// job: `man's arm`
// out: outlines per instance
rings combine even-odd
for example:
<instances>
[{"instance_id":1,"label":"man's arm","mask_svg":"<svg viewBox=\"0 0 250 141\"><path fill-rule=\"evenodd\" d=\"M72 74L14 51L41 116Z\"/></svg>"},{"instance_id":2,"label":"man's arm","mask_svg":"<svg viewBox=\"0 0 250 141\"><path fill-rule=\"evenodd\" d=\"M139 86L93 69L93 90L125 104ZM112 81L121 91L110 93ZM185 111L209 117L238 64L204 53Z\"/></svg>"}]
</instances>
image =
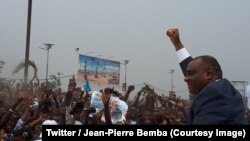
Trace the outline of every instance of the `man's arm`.
<instances>
[{"instance_id":1,"label":"man's arm","mask_svg":"<svg viewBox=\"0 0 250 141\"><path fill-rule=\"evenodd\" d=\"M129 87L128 85L128 89L125 94L123 98L122 96L122 101L123 99L126 103L128 99L130 94L134 89L134 85L130 85Z\"/></svg>"},{"instance_id":2,"label":"man's arm","mask_svg":"<svg viewBox=\"0 0 250 141\"><path fill-rule=\"evenodd\" d=\"M188 52L184 47L180 39L180 37L179 32L177 28L173 28L168 30L167 31L166 33L168 37L169 37L175 48L179 62L184 75L186 74L186 72L187 66L190 61L192 61L192 58Z\"/></svg>"},{"instance_id":3,"label":"man's arm","mask_svg":"<svg viewBox=\"0 0 250 141\"><path fill-rule=\"evenodd\" d=\"M174 28L167 30L167 34L166 32L167 35L170 39L174 46L176 50L177 51L183 48L184 48L184 47L180 39L179 32L177 28Z\"/></svg>"}]
</instances>

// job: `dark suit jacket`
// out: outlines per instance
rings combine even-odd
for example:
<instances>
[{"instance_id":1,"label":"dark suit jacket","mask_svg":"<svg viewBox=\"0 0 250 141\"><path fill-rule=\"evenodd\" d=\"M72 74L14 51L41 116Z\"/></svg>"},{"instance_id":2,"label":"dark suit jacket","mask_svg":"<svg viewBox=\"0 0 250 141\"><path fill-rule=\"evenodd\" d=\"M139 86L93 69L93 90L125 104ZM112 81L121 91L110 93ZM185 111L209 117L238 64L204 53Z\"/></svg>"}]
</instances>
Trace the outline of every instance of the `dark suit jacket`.
<instances>
[{"instance_id":1,"label":"dark suit jacket","mask_svg":"<svg viewBox=\"0 0 250 141\"><path fill-rule=\"evenodd\" d=\"M188 124L245 124L246 122L244 115L244 107L243 100L241 95L226 78L221 80L215 81L210 83L197 94L194 99L192 103L192 105L190 109L190 113L188 121ZM185 76L188 63L192 60L192 57L190 56L180 63L181 68Z\"/></svg>"}]
</instances>

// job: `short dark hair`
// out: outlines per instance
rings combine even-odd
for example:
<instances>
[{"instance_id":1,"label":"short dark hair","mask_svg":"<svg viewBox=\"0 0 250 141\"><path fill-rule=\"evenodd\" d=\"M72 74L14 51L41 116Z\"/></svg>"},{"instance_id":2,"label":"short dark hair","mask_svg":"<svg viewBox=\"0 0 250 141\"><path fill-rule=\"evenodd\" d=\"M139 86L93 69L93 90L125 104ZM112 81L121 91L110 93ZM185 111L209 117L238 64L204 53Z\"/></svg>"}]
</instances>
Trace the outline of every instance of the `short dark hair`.
<instances>
[{"instance_id":1,"label":"short dark hair","mask_svg":"<svg viewBox=\"0 0 250 141\"><path fill-rule=\"evenodd\" d=\"M20 136L26 140L27 141L31 141L33 138L33 133L31 127L27 125L24 126L19 129L14 130L10 130L11 133L15 136Z\"/></svg>"},{"instance_id":2,"label":"short dark hair","mask_svg":"<svg viewBox=\"0 0 250 141\"><path fill-rule=\"evenodd\" d=\"M223 75L223 73L220 65L216 58L212 57L214 56L207 55L203 55L201 56L195 57L193 60L201 59L206 65L212 68L215 72L217 77L221 79L222 79Z\"/></svg>"}]
</instances>

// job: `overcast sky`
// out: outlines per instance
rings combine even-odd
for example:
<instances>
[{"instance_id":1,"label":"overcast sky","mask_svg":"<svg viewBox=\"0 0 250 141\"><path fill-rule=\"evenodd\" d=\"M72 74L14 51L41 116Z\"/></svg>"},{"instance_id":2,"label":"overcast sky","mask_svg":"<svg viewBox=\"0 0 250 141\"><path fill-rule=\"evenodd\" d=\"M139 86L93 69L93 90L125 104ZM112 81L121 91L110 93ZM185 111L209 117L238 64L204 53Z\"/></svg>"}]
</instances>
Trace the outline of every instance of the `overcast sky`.
<instances>
[{"instance_id":1,"label":"overcast sky","mask_svg":"<svg viewBox=\"0 0 250 141\"><path fill-rule=\"evenodd\" d=\"M250 0L242 0L238 1L234 0L170 0L33 0L30 51L30 60L34 60L38 68L38 77L43 80L46 75L46 60L47 52L37 47L44 47L43 43L51 43L55 44L50 51L49 64L49 75L60 72L67 76L75 73L76 59L76 55L75 48L80 48L79 53L84 54L91 52L89 55L102 58L109 58L116 61L130 60L127 66L127 82L134 85L138 88L142 87L145 82L155 87L159 94L165 93L170 90L171 84L171 76L170 69L174 69L173 77L174 89L181 97L187 97L187 87L183 80L183 76L173 47L169 39L165 34L167 29L175 27L179 28L183 44L193 56L208 54L216 57L220 63L224 73L224 77L232 81L250 81L250 67L249 63L250 49ZM7 78L13 78L18 79L23 78L23 71L14 75L11 73L15 67L19 62L24 61L25 55L28 0L0 0L0 59L6 62L1 75ZM121 83L124 82L124 66L121 64ZM65 90L69 78L62 79ZM32 70L28 70L31 76Z\"/></svg>"}]
</instances>

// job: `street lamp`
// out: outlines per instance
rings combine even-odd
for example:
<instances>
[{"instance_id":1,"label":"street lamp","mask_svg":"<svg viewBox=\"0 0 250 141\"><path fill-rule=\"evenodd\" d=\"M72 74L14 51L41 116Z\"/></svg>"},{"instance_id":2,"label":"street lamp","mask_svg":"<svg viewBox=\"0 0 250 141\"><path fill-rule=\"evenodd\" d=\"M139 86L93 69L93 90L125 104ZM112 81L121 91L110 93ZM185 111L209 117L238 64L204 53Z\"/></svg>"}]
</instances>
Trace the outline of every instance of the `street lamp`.
<instances>
[{"instance_id":1,"label":"street lamp","mask_svg":"<svg viewBox=\"0 0 250 141\"><path fill-rule=\"evenodd\" d=\"M124 79L123 90L126 91L127 85L127 79L126 81L127 77L127 73L126 75L127 71L127 65L129 61L130 60L124 60L125 70L125 78Z\"/></svg>"},{"instance_id":2,"label":"street lamp","mask_svg":"<svg viewBox=\"0 0 250 141\"><path fill-rule=\"evenodd\" d=\"M5 62L0 60L0 75L1 73L0 78L1 80L2 74L3 65L5 64Z\"/></svg>"},{"instance_id":3,"label":"street lamp","mask_svg":"<svg viewBox=\"0 0 250 141\"><path fill-rule=\"evenodd\" d=\"M76 67L75 70L75 78L79 79L78 78L78 71L79 57L80 59L79 54L79 50L81 49L77 48L75 49L76 53L75 64L76 62L75 67ZM81 70L81 67L80 68Z\"/></svg>"},{"instance_id":4,"label":"street lamp","mask_svg":"<svg viewBox=\"0 0 250 141\"><path fill-rule=\"evenodd\" d=\"M171 92L173 92L173 86L174 88L173 83L173 74L175 70L174 69L170 69L171 77Z\"/></svg>"},{"instance_id":5,"label":"street lamp","mask_svg":"<svg viewBox=\"0 0 250 141\"><path fill-rule=\"evenodd\" d=\"M47 51L47 60L46 73L46 83L48 86L48 69L49 55L49 51L52 47L54 44L47 43L43 44L45 45L45 48L43 48L39 47L39 48Z\"/></svg>"}]
</instances>

